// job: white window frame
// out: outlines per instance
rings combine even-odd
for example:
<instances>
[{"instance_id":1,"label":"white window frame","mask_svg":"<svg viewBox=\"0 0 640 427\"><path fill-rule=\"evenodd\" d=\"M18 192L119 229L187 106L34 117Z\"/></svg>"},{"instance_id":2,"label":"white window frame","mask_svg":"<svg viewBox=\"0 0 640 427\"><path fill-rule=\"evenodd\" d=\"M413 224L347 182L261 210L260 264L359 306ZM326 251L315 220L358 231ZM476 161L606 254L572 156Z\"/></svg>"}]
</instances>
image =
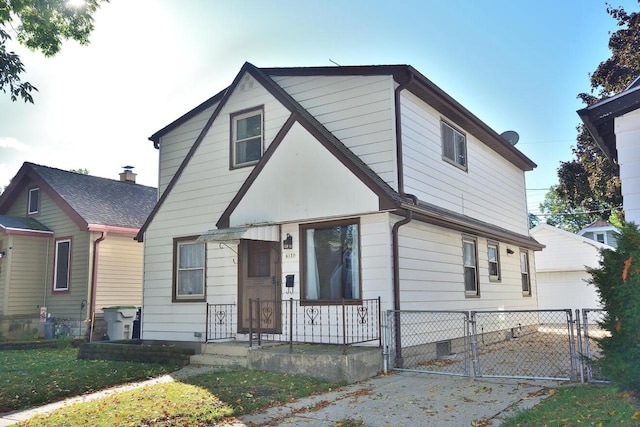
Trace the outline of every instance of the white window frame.
<instances>
[{"instance_id":1,"label":"white window frame","mask_svg":"<svg viewBox=\"0 0 640 427\"><path fill-rule=\"evenodd\" d=\"M262 107L231 114L231 155L230 164L232 169L253 165L259 162L264 153L264 112ZM237 162L237 149L238 143L253 140L258 138L257 135L242 139L237 139L237 124L242 120L256 116L260 116L260 154L258 158L243 162Z\"/></svg>"},{"instance_id":2,"label":"white window frame","mask_svg":"<svg viewBox=\"0 0 640 427\"><path fill-rule=\"evenodd\" d=\"M39 193L39 189L40 188L37 187L30 189L28 193L28 212L27 210L28 215L34 215L39 213L40 200ZM35 194L35 209L33 209L32 201L33 199L32 194Z\"/></svg>"},{"instance_id":3,"label":"white window frame","mask_svg":"<svg viewBox=\"0 0 640 427\"><path fill-rule=\"evenodd\" d=\"M489 277L490 281L501 281L500 256L500 250L498 242L489 241L487 244L487 254ZM495 260L491 260L491 248L495 248ZM496 264L495 265L496 274L491 274L491 268L492 264Z\"/></svg>"},{"instance_id":4,"label":"white window frame","mask_svg":"<svg viewBox=\"0 0 640 427\"><path fill-rule=\"evenodd\" d=\"M462 240L463 282L464 284L465 296L470 297L479 297L480 294L478 260L477 245L477 239L469 236L464 236ZM467 281L468 276L467 272L473 270L474 278L474 289L469 289ZM472 258L468 259L465 255L467 247L471 246L472 253L471 251Z\"/></svg>"},{"instance_id":5,"label":"white window frame","mask_svg":"<svg viewBox=\"0 0 640 427\"><path fill-rule=\"evenodd\" d=\"M468 166L467 149L467 144L466 135L448 123L443 120L441 124L442 159L466 171ZM456 136L462 139L463 146L459 147L456 143ZM452 138L448 138L450 134Z\"/></svg>"},{"instance_id":6,"label":"white window frame","mask_svg":"<svg viewBox=\"0 0 640 427\"><path fill-rule=\"evenodd\" d=\"M60 238L55 241L54 267L53 278L53 288L52 288L54 292L68 292L70 288L71 268L71 257L72 245L71 238ZM66 267L67 273L65 279L66 282L64 287L60 286L58 282L58 270L63 259L60 256L60 244L68 244L68 250L66 258Z\"/></svg>"},{"instance_id":7,"label":"white window frame","mask_svg":"<svg viewBox=\"0 0 640 427\"><path fill-rule=\"evenodd\" d=\"M186 238L182 239L174 239L174 261L173 300L175 302L185 301L189 302L198 301L204 301L206 293L206 243L197 242L195 238ZM202 280L202 293L197 293L185 294L181 293L180 272L189 271L197 271L201 270ZM181 247L189 245L203 245L203 258L200 266L192 266L180 267L181 263L180 262Z\"/></svg>"},{"instance_id":8,"label":"white window frame","mask_svg":"<svg viewBox=\"0 0 640 427\"><path fill-rule=\"evenodd\" d=\"M522 292L523 296L531 296L531 285L530 264L528 251L520 249L520 262L521 282Z\"/></svg>"},{"instance_id":9,"label":"white window frame","mask_svg":"<svg viewBox=\"0 0 640 427\"><path fill-rule=\"evenodd\" d=\"M594 240L600 243L607 244L607 234L604 232L594 232ZM602 240L601 242L598 238L598 236L602 236Z\"/></svg>"}]
</instances>

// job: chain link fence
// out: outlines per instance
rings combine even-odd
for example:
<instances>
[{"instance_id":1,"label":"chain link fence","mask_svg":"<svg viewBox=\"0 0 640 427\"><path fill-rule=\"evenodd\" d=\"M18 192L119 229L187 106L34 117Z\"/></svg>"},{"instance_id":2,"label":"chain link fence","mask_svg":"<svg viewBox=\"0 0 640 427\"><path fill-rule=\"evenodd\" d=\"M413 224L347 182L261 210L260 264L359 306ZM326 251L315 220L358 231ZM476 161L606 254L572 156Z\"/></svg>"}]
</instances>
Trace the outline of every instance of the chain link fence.
<instances>
[{"instance_id":1,"label":"chain link fence","mask_svg":"<svg viewBox=\"0 0 640 427\"><path fill-rule=\"evenodd\" d=\"M386 319L385 366L395 366L396 369L464 376L469 376L470 362L470 351L468 337L469 314L465 312L427 311L391 311L387 312Z\"/></svg>"},{"instance_id":2,"label":"chain link fence","mask_svg":"<svg viewBox=\"0 0 640 427\"><path fill-rule=\"evenodd\" d=\"M579 323L579 341L580 352L579 356L582 362L584 379L590 382L607 382L600 369L594 362L601 356L601 352L597 340L598 339L609 335L609 332L600 327L600 322L604 319L605 313L602 309L583 309L581 323ZM578 310L576 310L576 318L580 319Z\"/></svg>"}]
</instances>

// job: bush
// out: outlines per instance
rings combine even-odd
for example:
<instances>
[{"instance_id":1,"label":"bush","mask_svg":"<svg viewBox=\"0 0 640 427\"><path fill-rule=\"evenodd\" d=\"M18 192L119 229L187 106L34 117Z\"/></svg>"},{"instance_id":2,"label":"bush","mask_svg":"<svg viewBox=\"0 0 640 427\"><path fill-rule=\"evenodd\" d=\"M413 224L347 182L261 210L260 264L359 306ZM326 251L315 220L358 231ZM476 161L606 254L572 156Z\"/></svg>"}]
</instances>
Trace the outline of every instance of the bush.
<instances>
[{"instance_id":1,"label":"bush","mask_svg":"<svg viewBox=\"0 0 640 427\"><path fill-rule=\"evenodd\" d=\"M599 325L609 332L610 336L597 339L603 356L594 363L601 368L604 375L624 389L640 395L640 234L635 223L623 223L619 237L617 250L601 250L600 268L587 269L591 276L590 283L595 285L600 296L605 315Z\"/></svg>"}]
</instances>

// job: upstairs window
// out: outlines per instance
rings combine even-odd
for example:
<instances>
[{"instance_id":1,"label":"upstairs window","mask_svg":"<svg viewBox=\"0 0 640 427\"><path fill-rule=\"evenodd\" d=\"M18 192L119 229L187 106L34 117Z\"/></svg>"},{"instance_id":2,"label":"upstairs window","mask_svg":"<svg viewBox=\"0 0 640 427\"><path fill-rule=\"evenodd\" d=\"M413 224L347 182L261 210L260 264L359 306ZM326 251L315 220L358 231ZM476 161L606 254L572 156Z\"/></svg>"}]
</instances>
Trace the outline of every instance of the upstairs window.
<instances>
[{"instance_id":1,"label":"upstairs window","mask_svg":"<svg viewBox=\"0 0 640 427\"><path fill-rule=\"evenodd\" d=\"M499 281L500 279L499 249L498 243L489 242L487 252L488 256L488 260L489 276L491 281Z\"/></svg>"},{"instance_id":2,"label":"upstairs window","mask_svg":"<svg viewBox=\"0 0 640 427\"><path fill-rule=\"evenodd\" d=\"M600 243L606 244L606 240L605 235L604 233L595 233L595 240Z\"/></svg>"},{"instance_id":3,"label":"upstairs window","mask_svg":"<svg viewBox=\"0 0 640 427\"><path fill-rule=\"evenodd\" d=\"M58 292L69 291L70 277L71 247L71 240L68 238L62 238L55 241L55 251L53 292Z\"/></svg>"},{"instance_id":4,"label":"upstairs window","mask_svg":"<svg viewBox=\"0 0 640 427\"><path fill-rule=\"evenodd\" d=\"M200 243L190 239L185 240L177 239L174 242L174 301L203 301L205 297L205 243Z\"/></svg>"},{"instance_id":5,"label":"upstairs window","mask_svg":"<svg viewBox=\"0 0 640 427\"><path fill-rule=\"evenodd\" d=\"M478 269L476 245L476 240L472 238L465 238L463 240L463 260L464 272L465 292L467 296L479 296L478 275Z\"/></svg>"},{"instance_id":6,"label":"upstairs window","mask_svg":"<svg viewBox=\"0 0 640 427\"><path fill-rule=\"evenodd\" d=\"M441 122L442 144L442 155L445 160L454 164L457 166L466 170L467 164L467 160L466 139L465 135L455 129L451 126L444 122Z\"/></svg>"},{"instance_id":7,"label":"upstairs window","mask_svg":"<svg viewBox=\"0 0 640 427\"><path fill-rule=\"evenodd\" d=\"M263 155L263 114L262 109L232 114L231 119L231 133L232 137L231 146L231 167L233 168L251 165L257 163Z\"/></svg>"},{"instance_id":8,"label":"upstairs window","mask_svg":"<svg viewBox=\"0 0 640 427\"><path fill-rule=\"evenodd\" d=\"M29 190L28 197L28 213L29 215L33 215L39 213L39 188L33 188Z\"/></svg>"},{"instance_id":9,"label":"upstairs window","mask_svg":"<svg viewBox=\"0 0 640 427\"><path fill-rule=\"evenodd\" d=\"M529 264L528 253L525 251L521 251L520 254L521 278L522 286L522 291L524 296L530 296L531 294L530 280L529 269Z\"/></svg>"}]
</instances>

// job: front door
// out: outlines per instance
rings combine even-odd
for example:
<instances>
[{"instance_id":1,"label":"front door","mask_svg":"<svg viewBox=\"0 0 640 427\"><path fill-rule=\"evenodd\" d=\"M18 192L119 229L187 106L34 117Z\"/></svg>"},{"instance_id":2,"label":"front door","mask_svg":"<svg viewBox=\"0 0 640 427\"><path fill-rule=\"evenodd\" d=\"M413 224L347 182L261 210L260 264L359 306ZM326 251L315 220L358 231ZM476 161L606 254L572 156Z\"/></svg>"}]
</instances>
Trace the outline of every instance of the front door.
<instances>
[{"instance_id":1,"label":"front door","mask_svg":"<svg viewBox=\"0 0 640 427\"><path fill-rule=\"evenodd\" d=\"M248 333L250 325L250 315L253 319L253 331L257 330L259 321L262 332L279 333L281 329L281 321L280 316L281 308L279 246L277 242L250 240L241 240L239 247L238 277L239 277L238 289L239 299L239 332ZM252 300L251 309L248 301ZM255 302L259 299L260 303Z\"/></svg>"}]
</instances>

